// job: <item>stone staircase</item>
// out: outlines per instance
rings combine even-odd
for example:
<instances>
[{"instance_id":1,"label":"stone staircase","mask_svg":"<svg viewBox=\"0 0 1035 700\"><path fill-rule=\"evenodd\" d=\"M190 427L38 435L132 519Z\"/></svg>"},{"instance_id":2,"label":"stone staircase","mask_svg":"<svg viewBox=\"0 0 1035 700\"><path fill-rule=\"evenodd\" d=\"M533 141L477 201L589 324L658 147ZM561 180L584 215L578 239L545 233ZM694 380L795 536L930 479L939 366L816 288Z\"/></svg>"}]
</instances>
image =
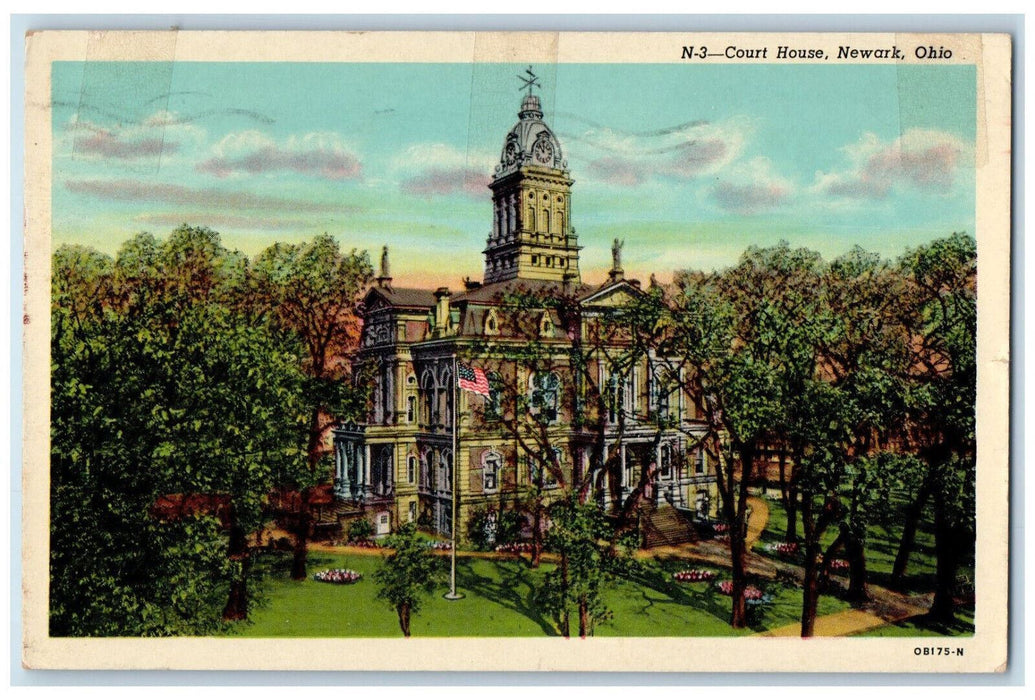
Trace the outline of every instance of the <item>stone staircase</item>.
<instances>
[{"instance_id":1,"label":"stone staircase","mask_svg":"<svg viewBox=\"0 0 1035 700\"><path fill-rule=\"evenodd\" d=\"M669 505L661 505L643 510L640 521L641 535L644 548L676 545L696 541L697 537L694 527L688 519L675 508Z\"/></svg>"}]
</instances>

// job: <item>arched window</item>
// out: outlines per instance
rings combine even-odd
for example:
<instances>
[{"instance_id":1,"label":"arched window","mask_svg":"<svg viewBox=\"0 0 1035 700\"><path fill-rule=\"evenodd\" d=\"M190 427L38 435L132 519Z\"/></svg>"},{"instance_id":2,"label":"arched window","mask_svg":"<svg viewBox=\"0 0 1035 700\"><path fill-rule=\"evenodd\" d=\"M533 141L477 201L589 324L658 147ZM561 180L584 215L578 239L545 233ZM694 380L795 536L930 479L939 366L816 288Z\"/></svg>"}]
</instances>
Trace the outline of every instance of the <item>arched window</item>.
<instances>
[{"instance_id":1,"label":"arched window","mask_svg":"<svg viewBox=\"0 0 1035 700\"><path fill-rule=\"evenodd\" d=\"M543 218L542 223L542 229L545 233L551 231L551 221L550 212L548 208L542 208L542 215Z\"/></svg>"},{"instance_id":2,"label":"arched window","mask_svg":"<svg viewBox=\"0 0 1035 700\"><path fill-rule=\"evenodd\" d=\"M437 422L438 415L437 408L437 385L434 374L431 370L426 370L421 377L420 393L421 403L421 422L425 425L431 425Z\"/></svg>"},{"instance_id":3,"label":"arched window","mask_svg":"<svg viewBox=\"0 0 1035 700\"><path fill-rule=\"evenodd\" d=\"M485 452L482 458L483 480L483 490L487 492L496 491L499 487L499 480L503 462L500 454L493 450Z\"/></svg>"},{"instance_id":4,"label":"arched window","mask_svg":"<svg viewBox=\"0 0 1035 700\"><path fill-rule=\"evenodd\" d=\"M451 450L447 449L441 452L438 465L437 482L436 487L438 491L452 492L452 479L453 473L452 454Z\"/></svg>"},{"instance_id":5,"label":"arched window","mask_svg":"<svg viewBox=\"0 0 1035 700\"><path fill-rule=\"evenodd\" d=\"M413 454L409 454L407 457L407 482L411 484L415 483L417 472L417 457Z\"/></svg>"},{"instance_id":6,"label":"arched window","mask_svg":"<svg viewBox=\"0 0 1035 700\"><path fill-rule=\"evenodd\" d=\"M437 388L438 396L437 400L438 412L438 418L436 422L444 426L452 426L452 421L453 410L452 401L454 392L451 390L453 378L452 371L447 365L440 373Z\"/></svg>"},{"instance_id":7,"label":"arched window","mask_svg":"<svg viewBox=\"0 0 1035 700\"><path fill-rule=\"evenodd\" d=\"M534 206L529 206L527 210L527 224L526 226L527 230L534 231L536 230L536 221L535 210Z\"/></svg>"},{"instance_id":8,"label":"arched window","mask_svg":"<svg viewBox=\"0 0 1035 700\"><path fill-rule=\"evenodd\" d=\"M382 496L388 496L392 494L393 480L393 447L390 445L385 445L380 450L374 465L372 477L373 482L372 486L375 493Z\"/></svg>"}]
</instances>

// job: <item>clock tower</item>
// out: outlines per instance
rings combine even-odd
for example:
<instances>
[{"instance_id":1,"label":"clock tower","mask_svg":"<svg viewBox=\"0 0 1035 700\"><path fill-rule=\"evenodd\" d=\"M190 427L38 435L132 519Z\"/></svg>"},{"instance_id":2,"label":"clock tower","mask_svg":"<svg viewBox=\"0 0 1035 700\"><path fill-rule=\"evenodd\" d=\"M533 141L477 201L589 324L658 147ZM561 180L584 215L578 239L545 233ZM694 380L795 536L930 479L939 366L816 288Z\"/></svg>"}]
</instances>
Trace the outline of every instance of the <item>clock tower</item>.
<instances>
[{"instance_id":1,"label":"clock tower","mask_svg":"<svg viewBox=\"0 0 1035 700\"><path fill-rule=\"evenodd\" d=\"M492 230L487 241L484 282L488 284L515 279L527 279L580 282L577 239L570 221L572 183L559 141L543 120L539 97L530 93L536 77L528 70L530 79L524 79L529 92L522 100L518 123L508 133L490 188L493 193L494 214Z\"/></svg>"}]
</instances>

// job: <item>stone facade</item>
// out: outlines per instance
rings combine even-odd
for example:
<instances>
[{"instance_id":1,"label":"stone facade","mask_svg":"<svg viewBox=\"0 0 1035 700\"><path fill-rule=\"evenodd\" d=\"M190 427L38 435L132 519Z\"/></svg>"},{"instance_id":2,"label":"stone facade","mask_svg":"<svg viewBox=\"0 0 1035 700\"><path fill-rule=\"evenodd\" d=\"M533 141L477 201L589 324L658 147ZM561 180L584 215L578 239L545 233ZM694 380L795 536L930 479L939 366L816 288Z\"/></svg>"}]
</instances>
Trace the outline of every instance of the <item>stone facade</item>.
<instances>
[{"instance_id":1,"label":"stone facade","mask_svg":"<svg viewBox=\"0 0 1035 700\"><path fill-rule=\"evenodd\" d=\"M451 533L455 467L458 535L465 535L465 524L477 509L515 508L530 490L540 487L548 498L578 484L610 512L617 513L636 488L647 506L676 507L692 518L714 517L717 505L714 476L701 451L688 448L704 430L690 396L660 378L673 363L646 356L618 367L612 358L623 350L620 334L603 338L600 331L609 311L642 294L638 281L625 279L620 265L620 243L615 241L613 270L603 286L581 284L578 244L571 222L571 179L557 138L544 122L537 95L524 97L516 126L508 133L492 184L493 218L485 254L484 284L467 282L463 291L394 288L385 250L377 285L365 296L361 345L354 374L372 387L367 421L334 430L336 497L362 506L381 535L410 520L446 536ZM490 397L455 389L457 361L485 371L490 379ZM579 357L579 372L571 370L572 357Z\"/></svg>"}]
</instances>

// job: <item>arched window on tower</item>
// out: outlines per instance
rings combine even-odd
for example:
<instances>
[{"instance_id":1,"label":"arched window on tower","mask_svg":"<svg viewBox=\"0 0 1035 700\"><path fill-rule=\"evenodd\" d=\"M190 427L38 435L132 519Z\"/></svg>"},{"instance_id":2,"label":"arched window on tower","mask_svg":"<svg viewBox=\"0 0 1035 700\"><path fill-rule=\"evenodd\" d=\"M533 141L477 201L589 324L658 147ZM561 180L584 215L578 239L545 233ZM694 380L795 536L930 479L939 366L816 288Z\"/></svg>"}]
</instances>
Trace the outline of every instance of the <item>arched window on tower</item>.
<instances>
[{"instance_id":1,"label":"arched window on tower","mask_svg":"<svg viewBox=\"0 0 1035 700\"><path fill-rule=\"evenodd\" d=\"M542 223L543 228L541 229L545 232L551 232L551 221L550 212L548 208L543 208L542 213L543 220Z\"/></svg>"}]
</instances>

